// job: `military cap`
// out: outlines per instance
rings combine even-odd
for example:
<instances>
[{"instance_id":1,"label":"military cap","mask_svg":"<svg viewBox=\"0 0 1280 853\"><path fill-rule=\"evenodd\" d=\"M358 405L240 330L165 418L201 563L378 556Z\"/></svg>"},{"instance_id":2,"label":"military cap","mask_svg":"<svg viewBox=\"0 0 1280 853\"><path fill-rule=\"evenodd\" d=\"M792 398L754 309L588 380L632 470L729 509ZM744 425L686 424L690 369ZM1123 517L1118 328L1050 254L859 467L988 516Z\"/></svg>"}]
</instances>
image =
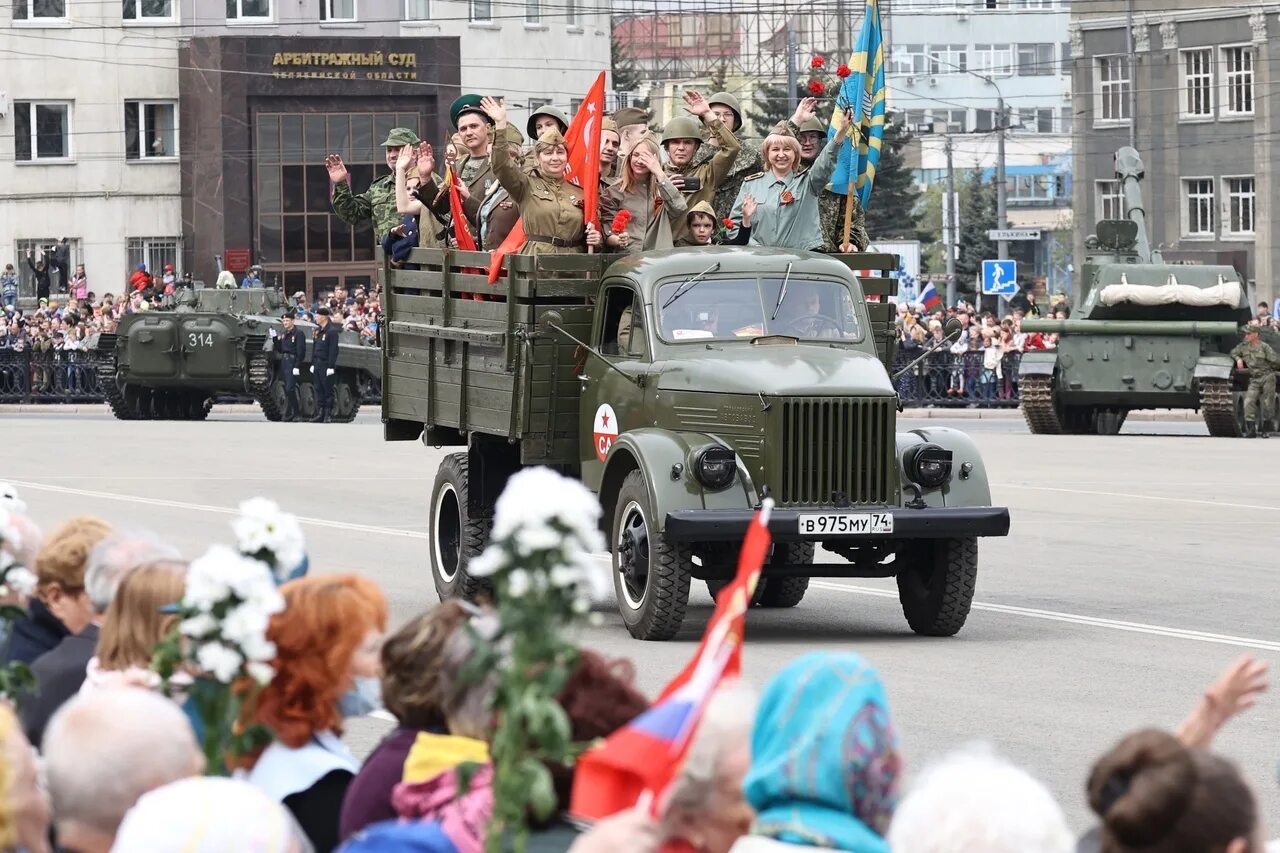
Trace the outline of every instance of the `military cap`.
<instances>
[{"instance_id":1,"label":"military cap","mask_svg":"<svg viewBox=\"0 0 1280 853\"><path fill-rule=\"evenodd\" d=\"M455 99L450 108L450 117L452 124L456 129L462 115L466 113L475 113L479 115L487 122L492 125L493 121L481 107L482 96L477 94L468 94Z\"/></svg>"},{"instance_id":2,"label":"military cap","mask_svg":"<svg viewBox=\"0 0 1280 853\"><path fill-rule=\"evenodd\" d=\"M681 116L672 119L666 126L663 133L663 142L681 139L692 139L700 143L702 139L702 126L701 122L691 117Z\"/></svg>"},{"instance_id":3,"label":"military cap","mask_svg":"<svg viewBox=\"0 0 1280 853\"><path fill-rule=\"evenodd\" d=\"M708 216L715 222L716 220L716 213L708 201L704 200L698 202L688 209L686 216L686 220L691 222L693 214L702 214Z\"/></svg>"},{"instance_id":4,"label":"military cap","mask_svg":"<svg viewBox=\"0 0 1280 853\"><path fill-rule=\"evenodd\" d=\"M795 137L787 123L784 121L775 125L770 131L769 135L771 136L775 135L780 136L789 137L794 139Z\"/></svg>"},{"instance_id":5,"label":"military cap","mask_svg":"<svg viewBox=\"0 0 1280 853\"><path fill-rule=\"evenodd\" d=\"M1247 335L1250 334L1260 334L1262 330L1261 326L1255 323L1251 323L1244 326L1243 330L1243 334Z\"/></svg>"},{"instance_id":6,"label":"military cap","mask_svg":"<svg viewBox=\"0 0 1280 853\"><path fill-rule=\"evenodd\" d=\"M616 133L618 132L618 124L613 118L607 117L602 120L601 126L603 131L610 131Z\"/></svg>"},{"instance_id":7,"label":"military cap","mask_svg":"<svg viewBox=\"0 0 1280 853\"><path fill-rule=\"evenodd\" d=\"M559 125L559 129L562 134L566 132L569 125L569 121L566 115L560 110L550 105L546 105L532 112L528 120L526 127L526 131L530 138L537 138L536 127L536 121L539 116L548 116L554 119Z\"/></svg>"},{"instance_id":8,"label":"military cap","mask_svg":"<svg viewBox=\"0 0 1280 853\"><path fill-rule=\"evenodd\" d=\"M296 319L296 311L293 309L289 309L284 312L283 317L286 319Z\"/></svg>"},{"instance_id":9,"label":"military cap","mask_svg":"<svg viewBox=\"0 0 1280 853\"><path fill-rule=\"evenodd\" d=\"M708 100L708 106L722 105L727 107L732 110L736 118L735 129L741 128L743 123L743 116L740 103L736 97L727 92L714 93Z\"/></svg>"},{"instance_id":10,"label":"military cap","mask_svg":"<svg viewBox=\"0 0 1280 853\"><path fill-rule=\"evenodd\" d=\"M642 109L635 107L628 107L616 110L612 117L618 128L624 127L637 124L648 124L651 118L649 113Z\"/></svg>"},{"instance_id":11,"label":"military cap","mask_svg":"<svg viewBox=\"0 0 1280 853\"><path fill-rule=\"evenodd\" d=\"M557 129L552 128L543 133L543 135L537 138L537 145L556 146L567 144L564 137Z\"/></svg>"},{"instance_id":12,"label":"military cap","mask_svg":"<svg viewBox=\"0 0 1280 853\"><path fill-rule=\"evenodd\" d=\"M323 316L327 317L331 316L331 310L326 306L320 306L315 313L318 316Z\"/></svg>"},{"instance_id":13,"label":"military cap","mask_svg":"<svg viewBox=\"0 0 1280 853\"><path fill-rule=\"evenodd\" d=\"M418 145L421 141L415 132L410 128L397 127L390 131L387 138L382 145L382 147L402 147L406 145Z\"/></svg>"},{"instance_id":14,"label":"military cap","mask_svg":"<svg viewBox=\"0 0 1280 853\"><path fill-rule=\"evenodd\" d=\"M826 135L827 129L819 117L813 116L799 126L799 134L814 132Z\"/></svg>"}]
</instances>

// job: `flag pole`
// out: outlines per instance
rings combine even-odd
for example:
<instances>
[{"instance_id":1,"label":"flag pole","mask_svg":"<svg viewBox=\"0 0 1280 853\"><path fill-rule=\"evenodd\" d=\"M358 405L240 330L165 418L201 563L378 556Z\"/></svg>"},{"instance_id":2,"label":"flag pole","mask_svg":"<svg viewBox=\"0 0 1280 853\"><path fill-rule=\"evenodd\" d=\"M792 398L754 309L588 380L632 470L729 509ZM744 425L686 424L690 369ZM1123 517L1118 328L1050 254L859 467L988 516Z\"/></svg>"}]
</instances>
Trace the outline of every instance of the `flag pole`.
<instances>
[{"instance_id":1,"label":"flag pole","mask_svg":"<svg viewBox=\"0 0 1280 853\"><path fill-rule=\"evenodd\" d=\"M857 176L855 167L857 160L856 156L850 164L843 223L842 241L838 249L843 253L844 247L850 244L853 205L856 180ZM856 153L858 147L858 126L851 123L850 129L851 145Z\"/></svg>"}]
</instances>

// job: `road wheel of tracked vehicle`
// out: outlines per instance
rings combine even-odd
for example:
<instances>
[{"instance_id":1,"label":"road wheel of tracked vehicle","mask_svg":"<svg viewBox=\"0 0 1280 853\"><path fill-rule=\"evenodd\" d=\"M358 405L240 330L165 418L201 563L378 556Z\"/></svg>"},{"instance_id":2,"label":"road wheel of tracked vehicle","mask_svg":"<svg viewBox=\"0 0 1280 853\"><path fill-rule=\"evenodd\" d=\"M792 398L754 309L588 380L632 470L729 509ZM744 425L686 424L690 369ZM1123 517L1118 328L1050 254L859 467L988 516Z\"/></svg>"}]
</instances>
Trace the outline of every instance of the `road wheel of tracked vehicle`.
<instances>
[{"instance_id":1,"label":"road wheel of tracked vehicle","mask_svg":"<svg viewBox=\"0 0 1280 853\"><path fill-rule=\"evenodd\" d=\"M1118 435L1126 419L1128 413L1126 410L1104 409L1099 408L1094 414L1094 431L1099 435Z\"/></svg>"},{"instance_id":2,"label":"road wheel of tracked vehicle","mask_svg":"<svg viewBox=\"0 0 1280 853\"><path fill-rule=\"evenodd\" d=\"M186 403L186 396L183 392L174 390L157 392L157 410L162 418L172 420L183 420L188 419L188 407Z\"/></svg>"},{"instance_id":3,"label":"road wheel of tracked vehicle","mask_svg":"<svg viewBox=\"0 0 1280 853\"><path fill-rule=\"evenodd\" d=\"M1201 415L1212 437L1239 437L1244 435L1243 408L1243 395L1237 394L1230 379L1210 378L1198 379L1198 387Z\"/></svg>"},{"instance_id":4,"label":"road wheel of tracked vehicle","mask_svg":"<svg viewBox=\"0 0 1280 853\"><path fill-rule=\"evenodd\" d=\"M299 419L309 421L315 416L317 409L317 400L314 385L309 382L299 382L296 387L298 397Z\"/></svg>"},{"instance_id":5,"label":"road wheel of tracked vehicle","mask_svg":"<svg viewBox=\"0 0 1280 853\"><path fill-rule=\"evenodd\" d=\"M492 523L490 519L470 517L468 505L468 458L466 453L454 453L445 457L438 471L432 493L430 520L431 541L430 550L432 575L438 596L442 601L454 598L474 599L479 592L491 592L491 586L486 582L470 577L466 570L468 562L482 552L487 543Z\"/></svg>"},{"instance_id":6,"label":"road wheel of tracked vehicle","mask_svg":"<svg viewBox=\"0 0 1280 853\"><path fill-rule=\"evenodd\" d=\"M894 562L902 564L896 579L904 614L914 633L930 636L952 636L962 628L970 611L976 583L978 547L975 537L920 541L899 552Z\"/></svg>"},{"instance_id":7,"label":"road wheel of tracked vehicle","mask_svg":"<svg viewBox=\"0 0 1280 853\"><path fill-rule=\"evenodd\" d=\"M334 411L332 415L332 421L346 423L353 421L360 407L361 399L355 376L347 371L342 371L336 376L333 388L334 404Z\"/></svg>"},{"instance_id":8,"label":"road wheel of tracked vehicle","mask_svg":"<svg viewBox=\"0 0 1280 853\"><path fill-rule=\"evenodd\" d=\"M656 516L642 473L636 469L626 476L618 493L611 528L612 557L615 591L621 616L632 637L643 640L665 640L673 637L682 624L688 601L692 552L687 545L667 541L657 527Z\"/></svg>"},{"instance_id":9,"label":"road wheel of tracked vehicle","mask_svg":"<svg viewBox=\"0 0 1280 853\"><path fill-rule=\"evenodd\" d=\"M186 410L186 419L200 421L206 420L213 404L213 399L198 391L188 392L184 403Z\"/></svg>"},{"instance_id":10,"label":"road wheel of tracked vehicle","mask_svg":"<svg viewBox=\"0 0 1280 853\"><path fill-rule=\"evenodd\" d=\"M287 396L283 378L275 378L268 384L266 390L254 396L267 419L272 422L282 421L287 410Z\"/></svg>"},{"instance_id":11,"label":"road wheel of tracked vehicle","mask_svg":"<svg viewBox=\"0 0 1280 853\"><path fill-rule=\"evenodd\" d=\"M136 412L126 399L124 392L116 378L116 367L114 356L110 356L102 361L98 366L97 373L98 384L112 413L117 419L126 420L136 420L138 416Z\"/></svg>"},{"instance_id":12,"label":"road wheel of tracked vehicle","mask_svg":"<svg viewBox=\"0 0 1280 853\"><path fill-rule=\"evenodd\" d=\"M123 389L123 394L126 406L134 413L134 419L146 420L154 418L153 406L153 393L149 390L126 384Z\"/></svg>"}]
</instances>

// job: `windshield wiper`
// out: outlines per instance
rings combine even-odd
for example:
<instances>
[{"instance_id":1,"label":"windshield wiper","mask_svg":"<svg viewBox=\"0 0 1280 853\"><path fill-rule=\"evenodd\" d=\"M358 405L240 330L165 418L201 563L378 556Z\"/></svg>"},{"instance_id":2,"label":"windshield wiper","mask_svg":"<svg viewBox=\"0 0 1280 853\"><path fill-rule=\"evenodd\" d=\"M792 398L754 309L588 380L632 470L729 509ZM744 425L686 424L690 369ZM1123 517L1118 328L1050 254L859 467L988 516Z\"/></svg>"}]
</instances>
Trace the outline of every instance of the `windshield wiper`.
<instances>
[{"instance_id":1,"label":"windshield wiper","mask_svg":"<svg viewBox=\"0 0 1280 853\"><path fill-rule=\"evenodd\" d=\"M787 293L787 286L792 268L792 263L788 263L777 301L773 312L769 321L775 320Z\"/></svg>"},{"instance_id":2,"label":"windshield wiper","mask_svg":"<svg viewBox=\"0 0 1280 853\"><path fill-rule=\"evenodd\" d=\"M690 290L707 275L712 272L717 271L721 266L720 262L717 262L687 281L681 284L676 290L661 306L662 311L667 308L679 298Z\"/></svg>"}]
</instances>

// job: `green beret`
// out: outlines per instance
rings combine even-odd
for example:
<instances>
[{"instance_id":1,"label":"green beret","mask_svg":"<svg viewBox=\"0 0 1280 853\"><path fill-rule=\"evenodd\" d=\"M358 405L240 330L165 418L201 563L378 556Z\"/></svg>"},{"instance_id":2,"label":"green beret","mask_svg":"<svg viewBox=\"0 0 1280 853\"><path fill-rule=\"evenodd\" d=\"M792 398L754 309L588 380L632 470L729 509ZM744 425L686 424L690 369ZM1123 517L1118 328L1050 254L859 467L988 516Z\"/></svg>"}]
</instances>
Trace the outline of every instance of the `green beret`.
<instances>
[{"instance_id":1,"label":"green beret","mask_svg":"<svg viewBox=\"0 0 1280 853\"><path fill-rule=\"evenodd\" d=\"M408 128L399 127L391 130L382 147L402 147L406 145L416 145L422 141L413 130Z\"/></svg>"},{"instance_id":2,"label":"green beret","mask_svg":"<svg viewBox=\"0 0 1280 853\"><path fill-rule=\"evenodd\" d=\"M450 116L452 124L456 129L462 115L466 113L475 113L479 115L490 125L494 124L493 120L484 111L481 106L482 96L477 94L468 94L455 99L450 108Z\"/></svg>"}]
</instances>

